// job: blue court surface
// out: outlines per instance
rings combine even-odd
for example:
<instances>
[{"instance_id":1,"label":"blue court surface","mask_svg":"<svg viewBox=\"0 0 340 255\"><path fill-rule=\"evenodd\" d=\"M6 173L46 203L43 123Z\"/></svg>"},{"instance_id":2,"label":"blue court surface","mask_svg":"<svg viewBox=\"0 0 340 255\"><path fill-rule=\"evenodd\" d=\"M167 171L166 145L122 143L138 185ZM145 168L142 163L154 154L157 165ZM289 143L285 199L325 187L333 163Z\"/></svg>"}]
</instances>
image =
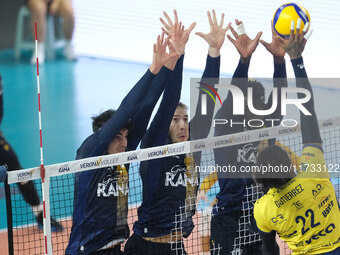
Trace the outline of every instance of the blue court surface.
<instances>
[{"instance_id":1,"label":"blue court surface","mask_svg":"<svg viewBox=\"0 0 340 255\"><path fill-rule=\"evenodd\" d=\"M122 99L148 68L148 64L127 62L122 60L108 60L84 57L80 56L76 62L68 62L60 57L53 61L46 62L40 69L40 75L44 161L45 165L71 161L75 159L77 149L85 138L92 132L90 117L110 108L117 108ZM29 65L30 55L29 51L19 62L14 60L12 50L5 50L0 53L0 72L3 78L4 108L4 117L1 124L1 128L7 140L15 150L23 167L28 168L38 166L40 162L37 89L36 80L36 67ZM340 90L317 87L314 92L318 115L320 119L340 115L339 106ZM190 77L196 78L202 76L202 70L184 70L182 101L190 106ZM5 213L5 206L3 186L0 186L0 229L6 228ZM136 179L138 174L131 173ZM140 195L133 200L140 200ZM30 210L23 201L23 206Z\"/></svg>"}]
</instances>

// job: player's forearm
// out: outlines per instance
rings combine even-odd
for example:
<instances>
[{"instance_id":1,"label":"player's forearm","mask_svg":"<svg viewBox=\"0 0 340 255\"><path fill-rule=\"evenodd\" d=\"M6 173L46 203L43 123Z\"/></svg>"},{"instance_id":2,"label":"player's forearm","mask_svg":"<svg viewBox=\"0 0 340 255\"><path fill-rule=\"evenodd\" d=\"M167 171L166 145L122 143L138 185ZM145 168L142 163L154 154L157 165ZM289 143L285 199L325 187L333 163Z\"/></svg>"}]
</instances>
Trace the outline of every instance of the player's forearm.
<instances>
[{"instance_id":1,"label":"player's forearm","mask_svg":"<svg viewBox=\"0 0 340 255\"><path fill-rule=\"evenodd\" d=\"M274 61L274 72L273 77L276 78L287 78L286 69L286 65L284 59L283 62L275 62L275 59Z\"/></svg>"},{"instance_id":2,"label":"player's forearm","mask_svg":"<svg viewBox=\"0 0 340 255\"><path fill-rule=\"evenodd\" d=\"M217 100L216 95L211 88L217 90L214 85L219 82L220 68L220 57L211 57L209 54L207 57L205 70L204 70L201 81L199 89L199 93L198 100L196 108L195 115L189 124L193 126L191 130L191 137L193 140L207 137L210 129L214 110L214 101L210 99L206 99L206 114L201 114L202 98L202 94L207 93L201 89L206 89L212 92L212 96ZM197 127L200 126L200 128Z\"/></svg>"},{"instance_id":3,"label":"player's forearm","mask_svg":"<svg viewBox=\"0 0 340 255\"><path fill-rule=\"evenodd\" d=\"M172 71L165 67L163 67L153 80L148 92L137 111L131 119L134 125L134 129L129 133L129 137L128 146L129 150L135 150L138 144L143 137L145 133L153 110L159 98L167 85L168 85L169 77Z\"/></svg>"},{"instance_id":4,"label":"player's forearm","mask_svg":"<svg viewBox=\"0 0 340 255\"><path fill-rule=\"evenodd\" d=\"M155 76L148 69L143 76L130 91L121 103L119 107L113 116L104 124L102 128L95 133L95 145L91 154L91 156L100 155L104 152L109 144L137 110L139 108L140 104L148 91L153 80Z\"/></svg>"},{"instance_id":5,"label":"player's forearm","mask_svg":"<svg viewBox=\"0 0 340 255\"><path fill-rule=\"evenodd\" d=\"M249 62L248 63L244 63L240 60L236 69L233 75L233 79L236 78L248 78Z\"/></svg>"},{"instance_id":6,"label":"player's forearm","mask_svg":"<svg viewBox=\"0 0 340 255\"><path fill-rule=\"evenodd\" d=\"M245 63L240 59L240 60L236 69L233 75L232 79L231 84L238 86L242 91L245 95L247 91L248 74L249 66L249 62Z\"/></svg>"},{"instance_id":7,"label":"player's forearm","mask_svg":"<svg viewBox=\"0 0 340 255\"><path fill-rule=\"evenodd\" d=\"M303 58L302 57L291 60L293 67L296 79L296 87L303 88L309 91L311 95L311 99L302 105L312 114L310 115L306 115L301 112L300 117L301 126L303 143L322 143L319 129L318 122L314 107L314 102L313 91L310 83L308 79L306 71L304 67ZM304 96L298 93L298 98L302 98Z\"/></svg>"},{"instance_id":8,"label":"player's forearm","mask_svg":"<svg viewBox=\"0 0 340 255\"><path fill-rule=\"evenodd\" d=\"M269 117L268 115L268 119L278 119L282 120L283 116L281 114L281 97L282 99L281 92L281 88L287 87L288 83L287 80L286 67L284 59L283 58L283 62L276 62L274 57L274 65L273 84L273 88L277 88L278 96L277 108L276 109ZM271 105L272 103L272 93L271 93L268 99L268 103L267 104Z\"/></svg>"},{"instance_id":9,"label":"player's forearm","mask_svg":"<svg viewBox=\"0 0 340 255\"><path fill-rule=\"evenodd\" d=\"M143 138L143 148L155 146L164 145L168 137L169 127L180 98L182 83L183 60L184 56L181 56L176 65L174 72L172 72L169 78L169 85L165 89L161 103L157 112L146 134L145 138Z\"/></svg>"},{"instance_id":10,"label":"player's forearm","mask_svg":"<svg viewBox=\"0 0 340 255\"><path fill-rule=\"evenodd\" d=\"M214 48L209 46L208 52L208 56L213 57L211 58L216 58L220 56L220 49Z\"/></svg>"}]
</instances>

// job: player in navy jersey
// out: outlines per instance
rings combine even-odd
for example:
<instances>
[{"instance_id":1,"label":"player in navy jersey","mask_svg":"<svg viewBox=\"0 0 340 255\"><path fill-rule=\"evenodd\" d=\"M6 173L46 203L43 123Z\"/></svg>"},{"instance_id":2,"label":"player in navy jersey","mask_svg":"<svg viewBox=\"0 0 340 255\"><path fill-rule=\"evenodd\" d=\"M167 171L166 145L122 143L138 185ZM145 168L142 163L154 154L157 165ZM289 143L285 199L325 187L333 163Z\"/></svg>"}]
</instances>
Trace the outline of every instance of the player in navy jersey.
<instances>
[{"instance_id":1,"label":"player in navy jersey","mask_svg":"<svg viewBox=\"0 0 340 255\"><path fill-rule=\"evenodd\" d=\"M240 227L245 226L239 223L242 213L242 209L253 209L251 208L242 208L242 203L245 199L247 187L250 187L254 182L250 175L239 178L228 178L225 173L218 172L218 179L220 190L216 197L218 203L213 207L211 226L211 254L218 251L222 254L231 254L231 252L243 252L242 254L260 254L260 242L254 243L249 247L234 246L237 242L243 240L236 240L239 236L238 232ZM263 85L256 81L248 81L248 71L250 60L259 43L262 32L258 33L254 40L250 39L245 32L242 22L235 19L238 30L238 34L232 27L231 30L234 38L228 35L228 39L233 43L240 55L240 60L231 82L234 85L239 87L247 99L247 87L253 87L253 102L255 109L261 110L268 109L271 102L272 95L269 96L268 103L265 103L265 93ZM242 166L255 165L259 142L249 143L226 147L214 150L215 161L217 165L222 166L236 166L238 170ZM215 136L225 135L234 133L243 132L254 129L247 124L250 119L258 119L267 125L262 116L256 116L249 111L247 103L245 101L245 111L244 115L233 115L233 97L229 91L226 99L221 107L216 114L215 119L232 119L234 122L246 124L222 125L216 125L215 130ZM261 40L261 42L273 56L274 60L274 77L273 81L274 87L280 88L287 86L285 63L284 58L285 52L283 48L283 40L272 29L272 43L267 43ZM251 225L247 226L248 230L239 233L243 235L253 234L257 232L256 225L251 214ZM282 119L280 106L269 116L264 116L268 119ZM280 123L277 120L275 124Z\"/></svg>"},{"instance_id":2,"label":"player in navy jersey","mask_svg":"<svg viewBox=\"0 0 340 255\"><path fill-rule=\"evenodd\" d=\"M143 203L138 209L138 218L133 227L134 233L129 239L124 250L126 254L142 255L171 254L186 254L183 244L182 238L190 235L194 227L192 217L195 212L195 203L197 190L199 182L198 175L194 168L194 164L200 164L199 160L200 156L195 157L189 154L184 154L140 163L140 173L143 184ZM179 103L182 83L183 54L176 66L172 77L165 91L159 108L147 132L142 141L141 147L145 148L180 142L189 141L189 128L187 108L184 104ZM220 50L225 38L225 34L229 27L223 28L223 14L220 24L217 24L215 12L213 10L213 19L208 11L209 22L211 30L209 34L197 33L208 42L209 48L206 66L200 86L211 78L215 78L211 85L218 83L220 60ZM212 100L208 102L206 115L200 115L200 95L194 118L190 121L190 125L195 126L200 125L201 129L195 128L190 134L190 139L199 139L207 136L210 130L214 106ZM167 22L161 20L169 37L173 37L172 32L178 22L177 14L174 10L174 25L168 15L164 12ZM185 32L185 36L179 52L184 53L184 48L193 27L193 24Z\"/></svg>"},{"instance_id":3,"label":"player in navy jersey","mask_svg":"<svg viewBox=\"0 0 340 255\"><path fill-rule=\"evenodd\" d=\"M73 223L68 246L65 254L122 254L120 246L129 235L129 229L127 224L128 198L128 165L112 166L107 166L97 170L85 171L76 175L75 182L75 195L73 217ZM172 70L164 66L177 61L179 54L171 46L169 39L164 40L164 34L157 39L153 52L153 62L147 71L123 100L117 111L109 110L94 118L93 125L94 133L85 140L77 152L77 159L117 153L135 149L145 133L153 108L164 89L165 84ZM168 45L172 52L168 54L165 49Z\"/></svg>"},{"instance_id":4,"label":"player in navy jersey","mask_svg":"<svg viewBox=\"0 0 340 255\"><path fill-rule=\"evenodd\" d=\"M33 181L29 181L23 182L18 183L19 189L23 196L25 201L30 205L35 216L39 227L42 228L43 226L43 207L42 205ZM15 152L8 142L6 140L1 131L0 132L0 165L6 164L8 167L8 171L17 170L22 169L21 165ZM51 217L51 230L54 232L58 232L63 231L63 226L58 222ZM3 92L1 74L0 76L0 124L3 116Z\"/></svg>"}]
</instances>

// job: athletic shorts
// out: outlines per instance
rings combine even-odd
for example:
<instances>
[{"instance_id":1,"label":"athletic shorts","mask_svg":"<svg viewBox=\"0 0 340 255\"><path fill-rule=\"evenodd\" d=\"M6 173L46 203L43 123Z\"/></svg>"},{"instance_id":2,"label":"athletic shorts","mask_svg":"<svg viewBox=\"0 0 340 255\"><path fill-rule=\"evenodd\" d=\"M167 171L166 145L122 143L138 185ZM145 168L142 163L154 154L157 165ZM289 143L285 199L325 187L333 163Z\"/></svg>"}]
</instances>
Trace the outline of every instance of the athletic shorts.
<instances>
[{"instance_id":1,"label":"athletic shorts","mask_svg":"<svg viewBox=\"0 0 340 255\"><path fill-rule=\"evenodd\" d=\"M121 250L121 245L118 245L113 248L110 248L97 251L90 253L90 255L119 255L124 254Z\"/></svg>"},{"instance_id":2,"label":"athletic shorts","mask_svg":"<svg viewBox=\"0 0 340 255\"><path fill-rule=\"evenodd\" d=\"M254 233L258 233L257 226L252 214L251 213L251 217L250 224L240 224L244 218L240 219L244 212L240 211L233 211L226 213L217 215L212 217L211 224L210 250L212 255L223 254L230 254L234 251L235 254L250 255L261 255L261 242L259 241L254 242L249 240L255 240L251 237ZM257 234L257 240L259 239L259 234Z\"/></svg>"},{"instance_id":3,"label":"athletic shorts","mask_svg":"<svg viewBox=\"0 0 340 255\"><path fill-rule=\"evenodd\" d=\"M185 250L184 249L183 241L181 240L178 242L172 244L168 243L157 243L148 241L139 236L134 233L131 237L130 237L125 245L124 254L131 255L168 255L187 254Z\"/></svg>"}]
</instances>

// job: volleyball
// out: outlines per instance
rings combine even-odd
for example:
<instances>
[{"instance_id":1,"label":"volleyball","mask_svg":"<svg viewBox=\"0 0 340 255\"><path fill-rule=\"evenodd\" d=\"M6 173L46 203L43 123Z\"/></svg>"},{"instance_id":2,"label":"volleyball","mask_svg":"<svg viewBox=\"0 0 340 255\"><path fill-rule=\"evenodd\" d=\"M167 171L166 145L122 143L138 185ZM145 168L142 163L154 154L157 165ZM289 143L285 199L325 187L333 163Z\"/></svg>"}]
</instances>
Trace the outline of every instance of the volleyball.
<instances>
[{"instance_id":1,"label":"volleyball","mask_svg":"<svg viewBox=\"0 0 340 255\"><path fill-rule=\"evenodd\" d=\"M273 18L273 25L274 29L278 34L280 36L285 39L289 39L291 23L292 20L294 20L296 26L298 18L302 19L301 26L302 30L307 22L311 22L309 13L308 12L304 7L295 3L287 3L282 5L276 10L276 11Z\"/></svg>"}]
</instances>

